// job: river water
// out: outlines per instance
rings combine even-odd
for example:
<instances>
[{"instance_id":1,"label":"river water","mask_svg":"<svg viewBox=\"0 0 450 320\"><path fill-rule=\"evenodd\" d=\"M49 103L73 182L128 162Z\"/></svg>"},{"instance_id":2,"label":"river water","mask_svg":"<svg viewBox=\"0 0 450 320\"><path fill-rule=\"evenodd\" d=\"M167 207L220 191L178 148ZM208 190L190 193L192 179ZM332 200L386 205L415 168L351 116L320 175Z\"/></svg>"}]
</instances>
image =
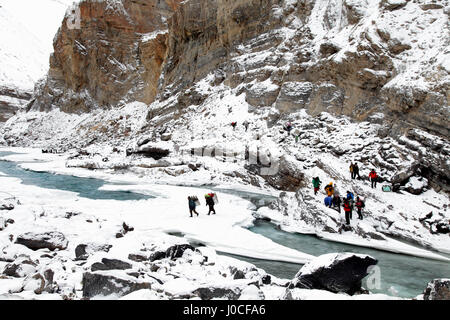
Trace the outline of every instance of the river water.
<instances>
[{"instance_id":1,"label":"river water","mask_svg":"<svg viewBox=\"0 0 450 320\"><path fill-rule=\"evenodd\" d=\"M450 278L450 267L449 263L380 251L372 249L321 240L314 236L289 233L280 230L270 223L263 221L255 221L255 225L249 229L270 239L275 242L294 249L317 256L322 254L336 252L351 252L368 254L378 259L379 272L379 288L371 288L372 292L382 293L410 298L417 296L422 292L428 282L435 278ZM102 180L89 178L83 178L65 175L57 175L44 172L35 172L22 169L15 162L0 161L0 172L12 177L20 178L24 184L37 186L50 189L55 189L76 192L81 197L92 199L138 200L151 198L151 196L125 191L112 191L98 190L106 182ZM248 261L278 277L289 279L293 278L302 265L282 262L262 260L245 257L236 257L242 260ZM252 193L222 189L216 189L216 192L221 192L234 194L249 200L257 207L266 205L275 198ZM0 156L8 155L8 153L0 152Z\"/></svg>"}]
</instances>

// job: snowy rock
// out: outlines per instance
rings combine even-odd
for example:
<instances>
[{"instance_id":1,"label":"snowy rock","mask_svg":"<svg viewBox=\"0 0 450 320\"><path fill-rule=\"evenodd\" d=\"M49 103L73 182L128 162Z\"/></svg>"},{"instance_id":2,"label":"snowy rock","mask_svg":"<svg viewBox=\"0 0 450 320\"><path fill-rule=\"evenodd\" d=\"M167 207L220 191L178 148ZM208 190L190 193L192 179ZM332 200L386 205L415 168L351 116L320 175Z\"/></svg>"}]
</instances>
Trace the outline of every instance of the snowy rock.
<instances>
[{"instance_id":1,"label":"snowy rock","mask_svg":"<svg viewBox=\"0 0 450 320\"><path fill-rule=\"evenodd\" d=\"M418 195L422 193L428 186L428 181L426 178L414 176L415 177L410 177L408 182L405 186L406 191L413 194Z\"/></svg>"},{"instance_id":2,"label":"snowy rock","mask_svg":"<svg viewBox=\"0 0 450 320\"><path fill-rule=\"evenodd\" d=\"M388 10L390 10L390 11L399 9L403 7L407 4L407 0L382 0L380 4L382 6Z\"/></svg>"},{"instance_id":3,"label":"snowy rock","mask_svg":"<svg viewBox=\"0 0 450 320\"><path fill-rule=\"evenodd\" d=\"M131 277L117 277L110 275L101 274L97 273L83 273L82 283L83 297L86 298L91 298L97 296L108 296L114 294L120 296L126 295L134 291L145 289L149 289L152 284L144 282L139 282L135 279Z\"/></svg>"},{"instance_id":4,"label":"snowy rock","mask_svg":"<svg viewBox=\"0 0 450 320\"><path fill-rule=\"evenodd\" d=\"M23 290L26 291L32 291L36 294L40 294L44 291L45 285L45 280L43 276L39 274L36 274L32 276L25 279L23 285Z\"/></svg>"},{"instance_id":5,"label":"snowy rock","mask_svg":"<svg viewBox=\"0 0 450 320\"><path fill-rule=\"evenodd\" d=\"M183 256L183 255L186 250L190 250L194 251L196 249L195 248L188 244L184 244L180 245L175 245L168 248L165 253L165 257L169 258L173 260L174 260Z\"/></svg>"},{"instance_id":6,"label":"snowy rock","mask_svg":"<svg viewBox=\"0 0 450 320\"><path fill-rule=\"evenodd\" d=\"M98 262L93 264L91 267L91 271L106 270L122 270L131 269L132 265L126 262L120 260L103 258L101 263Z\"/></svg>"},{"instance_id":7,"label":"snowy rock","mask_svg":"<svg viewBox=\"0 0 450 320\"><path fill-rule=\"evenodd\" d=\"M58 232L54 232L36 233L30 232L24 234L17 237L16 243L21 244L33 250L37 250L41 249L46 248L52 251L57 249L62 250L67 249L68 241L62 233Z\"/></svg>"},{"instance_id":8,"label":"snowy rock","mask_svg":"<svg viewBox=\"0 0 450 320\"><path fill-rule=\"evenodd\" d=\"M424 290L423 297L424 300L450 300L450 279L435 279L428 283L428 284L426 289Z\"/></svg>"},{"instance_id":9,"label":"snowy rock","mask_svg":"<svg viewBox=\"0 0 450 320\"><path fill-rule=\"evenodd\" d=\"M9 211L14 209L15 207L13 203L8 201L1 201L0 204L0 210L7 210Z\"/></svg>"},{"instance_id":10,"label":"snowy rock","mask_svg":"<svg viewBox=\"0 0 450 320\"><path fill-rule=\"evenodd\" d=\"M136 148L127 148L126 152L128 156L132 154L141 154L147 157L154 158L152 159L158 160L167 156L173 151L173 144L165 141L160 142L149 142L140 146Z\"/></svg>"},{"instance_id":11,"label":"snowy rock","mask_svg":"<svg viewBox=\"0 0 450 320\"><path fill-rule=\"evenodd\" d=\"M327 290L335 293L344 292L352 295L361 290L361 282L364 277L368 275L368 268L373 265L377 264L377 260L367 255L361 255L350 253L333 253L323 255L318 257L309 263L303 266L288 287L290 289L296 288L313 289Z\"/></svg>"},{"instance_id":12,"label":"snowy rock","mask_svg":"<svg viewBox=\"0 0 450 320\"><path fill-rule=\"evenodd\" d=\"M201 287L192 292L197 295L203 300L210 300L215 298L219 298L231 300L238 300L241 294L241 291L239 287Z\"/></svg>"},{"instance_id":13,"label":"snowy rock","mask_svg":"<svg viewBox=\"0 0 450 320\"><path fill-rule=\"evenodd\" d=\"M338 44L337 44L333 42L325 42L320 45L320 49L319 51L323 56L327 57L340 51L341 49Z\"/></svg>"},{"instance_id":14,"label":"snowy rock","mask_svg":"<svg viewBox=\"0 0 450 320\"><path fill-rule=\"evenodd\" d=\"M2 273L7 276L13 277L20 278L24 277L33 273L36 271L37 264L29 259L28 257L19 257L12 263L6 265Z\"/></svg>"},{"instance_id":15,"label":"snowy rock","mask_svg":"<svg viewBox=\"0 0 450 320\"><path fill-rule=\"evenodd\" d=\"M113 246L109 245L102 245L90 243L88 244L82 244L78 245L75 249L75 252L76 260L87 260L88 257L93 253L100 251L109 252L109 249Z\"/></svg>"}]
</instances>

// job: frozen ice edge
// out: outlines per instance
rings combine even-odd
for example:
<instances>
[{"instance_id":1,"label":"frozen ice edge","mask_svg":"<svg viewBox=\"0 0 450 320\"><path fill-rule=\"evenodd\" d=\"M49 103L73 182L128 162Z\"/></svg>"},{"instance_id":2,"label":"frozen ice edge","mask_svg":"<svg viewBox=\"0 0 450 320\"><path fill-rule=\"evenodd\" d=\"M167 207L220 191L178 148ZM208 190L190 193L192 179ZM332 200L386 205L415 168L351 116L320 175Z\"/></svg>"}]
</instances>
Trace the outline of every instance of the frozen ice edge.
<instances>
[{"instance_id":1,"label":"frozen ice edge","mask_svg":"<svg viewBox=\"0 0 450 320\"><path fill-rule=\"evenodd\" d=\"M207 192L206 188L202 191L205 183L201 181L187 183L187 186L179 186L167 184L149 184L147 179L129 175L120 175L81 168L65 168L65 155L42 154L40 149L32 148L0 148L0 151L13 152L17 154L0 157L0 160L19 162L19 166L25 169L33 171L69 175L85 178L92 178L101 179L110 183L120 183L124 185L105 185L100 189L114 191L132 191L138 193L154 195L156 189L158 194L164 193L164 188L195 188L195 193ZM182 233L187 241L197 242L207 245L215 250L227 253L259 259L303 264L311 260L314 256L292 249L277 244L271 240L261 236L260 241L271 243L281 247L286 253L275 252L270 255L270 247L262 248L261 252L256 252L254 248L242 248L228 245L226 241L221 243L205 235L201 236L193 232L189 233L183 225L179 228L168 226L163 232ZM370 248L390 252L446 262L450 262L450 258L399 241L386 236L389 241L375 240L368 240L352 236L338 235L322 232L318 232L311 228L301 228L293 226L281 226L282 230L289 233L312 234L323 240ZM236 222L232 225L243 231L240 235L244 239L249 237L248 233L255 235L254 233L245 228L253 225L249 218ZM256 187L240 186L238 190L265 195L275 195L278 193L262 190ZM223 189L233 189L238 186L219 185ZM282 222L268 216L274 224ZM32 163L28 161L47 161L38 163Z\"/></svg>"}]
</instances>

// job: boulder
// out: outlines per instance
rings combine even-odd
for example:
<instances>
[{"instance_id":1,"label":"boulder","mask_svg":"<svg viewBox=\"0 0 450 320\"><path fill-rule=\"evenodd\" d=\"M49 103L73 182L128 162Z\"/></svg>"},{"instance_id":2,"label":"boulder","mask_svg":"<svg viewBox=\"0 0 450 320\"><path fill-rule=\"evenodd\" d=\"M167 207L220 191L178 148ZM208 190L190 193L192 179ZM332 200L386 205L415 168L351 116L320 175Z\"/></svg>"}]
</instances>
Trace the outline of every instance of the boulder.
<instances>
[{"instance_id":1,"label":"boulder","mask_svg":"<svg viewBox=\"0 0 450 320\"><path fill-rule=\"evenodd\" d=\"M112 246L112 245L103 244L103 245L96 244L92 243L87 243L89 244L82 244L78 245L75 249L75 253L76 259L74 260L87 260L88 257L93 253L100 251L109 252L109 251Z\"/></svg>"},{"instance_id":2,"label":"boulder","mask_svg":"<svg viewBox=\"0 0 450 320\"><path fill-rule=\"evenodd\" d=\"M227 288L207 287L203 287L195 290L193 293L200 297L203 300L210 300L215 298L219 298L231 300L238 300L241 294L241 290L238 288Z\"/></svg>"},{"instance_id":3,"label":"boulder","mask_svg":"<svg viewBox=\"0 0 450 320\"><path fill-rule=\"evenodd\" d=\"M408 182L405 186L405 190L412 194L417 195L418 195L425 191L425 190L428 186L428 181L426 178L414 176L410 177Z\"/></svg>"},{"instance_id":4,"label":"boulder","mask_svg":"<svg viewBox=\"0 0 450 320\"><path fill-rule=\"evenodd\" d=\"M171 259L174 260L183 256L184 252L189 249L193 251L195 250L195 248L188 244L182 244L180 245L175 245L170 247L166 250L165 255L166 257Z\"/></svg>"},{"instance_id":5,"label":"boulder","mask_svg":"<svg viewBox=\"0 0 450 320\"><path fill-rule=\"evenodd\" d=\"M50 232L38 233L30 232L21 235L17 237L16 242L17 244L21 244L27 247L32 250L37 250L46 248L52 251L57 250L55 249L62 250L67 249L68 241L62 233L58 232Z\"/></svg>"},{"instance_id":6,"label":"boulder","mask_svg":"<svg viewBox=\"0 0 450 320\"><path fill-rule=\"evenodd\" d=\"M173 144L169 142L165 141L159 142L149 142L141 146L134 148L128 148L126 151L127 156L134 154L139 154L158 160L168 156L173 150Z\"/></svg>"},{"instance_id":7,"label":"boulder","mask_svg":"<svg viewBox=\"0 0 450 320\"><path fill-rule=\"evenodd\" d=\"M86 298L91 298L98 295L105 296L113 294L120 296L123 296L132 292L143 289L150 289L151 285L150 283L142 282L138 282L135 278L129 277L120 278L108 275L97 273L94 274L90 273L83 273L82 283L83 297Z\"/></svg>"},{"instance_id":8,"label":"boulder","mask_svg":"<svg viewBox=\"0 0 450 320\"><path fill-rule=\"evenodd\" d=\"M29 277L26 278L23 283L23 290L26 291L34 291L35 294L40 294L44 291L45 285L45 281L44 277L40 274L34 274L33 276Z\"/></svg>"},{"instance_id":9,"label":"boulder","mask_svg":"<svg viewBox=\"0 0 450 320\"><path fill-rule=\"evenodd\" d=\"M423 297L424 300L450 300L450 279L435 279L428 283L428 284L426 289L424 290Z\"/></svg>"},{"instance_id":10,"label":"boulder","mask_svg":"<svg viewBox=\"0 0 450 320\"><path fill-rule=\"evenodd\" d=\"M361 285L362 279L369 274L368 269L371 266L377 264L377 260L370 256L350 253L333 253L320 256L303 266L289 285L289 289L297 288L327 290L336 293L343 292L352 295L357 292L362 290Z\"/></svg>"},{"instance_id":11,"label":"boulder","mask_svg":"<svg viewBox=\"0 0 450 320\"><path fill-rule=\"evenodd\" d=\"M98 262L93 264L91 267L91 271L106 270L122 270L131 269L132 265L126 262L120 260L103 258L101 263Z\"/></svg>"}]
</instances>

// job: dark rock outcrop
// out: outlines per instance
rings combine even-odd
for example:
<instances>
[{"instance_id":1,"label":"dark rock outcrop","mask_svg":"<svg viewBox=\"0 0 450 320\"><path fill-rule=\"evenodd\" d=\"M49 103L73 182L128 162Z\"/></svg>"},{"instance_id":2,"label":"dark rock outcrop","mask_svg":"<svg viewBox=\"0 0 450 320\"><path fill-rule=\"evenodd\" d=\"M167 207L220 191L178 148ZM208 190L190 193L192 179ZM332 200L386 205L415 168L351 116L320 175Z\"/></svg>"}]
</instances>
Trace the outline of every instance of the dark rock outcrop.
<instances>
[{"instance_id":1,"label":"dark rock outcrop","mask_svg":"<svg viewBox=\"0 0 450 320\"><path fill-rule=\"evenodd\" d=\"M91 267L91 271L106 270L122 270L131 269L132 265L129 263L120 260L103 258L101 263L98 262L93 264Z\"/></svg>"},{"instance_id":2,"label":"dark rock outcrop","mask_svg":"<svg viewBox=\"0 0 450 320\"><path fill-rule=\"evenodd\" d=\"M36 233L30 232L24 234L17 237L16 242L17 244L21 244L33 250L37 250L46 248L52 251L57 250L63 250L67 248L68 242L63 233L58 232L54 232Z\"/></svg>"},{"instance_id":3,"label":"dark rock outcrop","mask_svg":"<svg viewBox=\"0 0 450 320\"><path fill-rule=\"evenodd\" d=\"M424 300L450 300L450 279L435 279L428 283L428 284L426 289L424 290L423 297Z\"/></svg>"},{"instance_id":4,"label":"dark rock outcrop","mask_svg":"<svg viewBox=\"0 0 450 320\"><path fill-rule=\"evenodd\" d=\"M240 290L236 288L235 289L227 288L205 287L201 287L192 292L197 295L203 300L210 300L214 298L225 298L229 300L237 300L240 296Z\"/></svg>"},{"instance_id":5,"label":"dark rock outcrop","mask_svg":"<svg viewBox=\"0 0 450 320\"><path fill-rule=\"evenodd\" d=\"M84 273L82 281L83 291L83 298L91 298L98 295L107 296L113 294L120 296L122 296L138 290L145 289L150 289L151 283L139 282L130 279L120 278L102 274Z\"/></svg>"},{"instance_id":6,"label":"dark rock outcrop","mask_svg":"<svg viewBox=\"0 0 450 320\"><path fill-rule=\"evenodd\" d=\"M320 256L303 267L295 277L293 281L289 284L289 289L297 288L326 290L337 293L342 292L352 295L361 290L361 283L363 278L368 275L368 268L373 265L377 264L377 260L367 255L358 255L350 253L339 253L335 254L328 254Z\"/></svg>"},{"instance_id":7,"label":"dark rock outcrop","mask_svg":"<svg viewBox=\"0 0 450 320\"><path fill-rule=\"evenodd\" d=\"M80 244L75 248L75 252L76 260L87 260L90 254L100 251L109 252L109 249L113 246L109 245L85 244Z\"/></svg>"}]
</instances>

